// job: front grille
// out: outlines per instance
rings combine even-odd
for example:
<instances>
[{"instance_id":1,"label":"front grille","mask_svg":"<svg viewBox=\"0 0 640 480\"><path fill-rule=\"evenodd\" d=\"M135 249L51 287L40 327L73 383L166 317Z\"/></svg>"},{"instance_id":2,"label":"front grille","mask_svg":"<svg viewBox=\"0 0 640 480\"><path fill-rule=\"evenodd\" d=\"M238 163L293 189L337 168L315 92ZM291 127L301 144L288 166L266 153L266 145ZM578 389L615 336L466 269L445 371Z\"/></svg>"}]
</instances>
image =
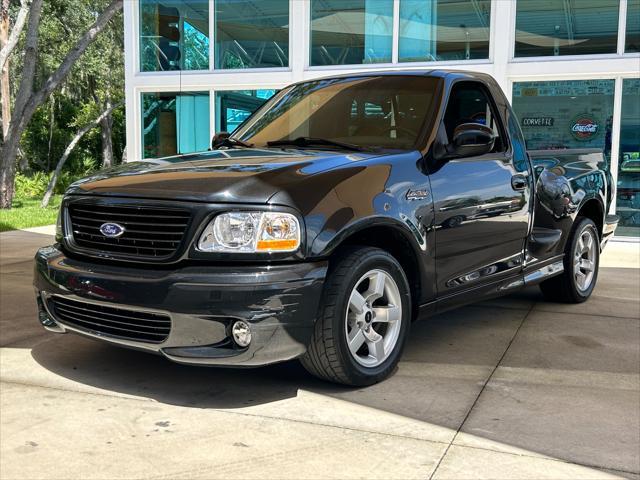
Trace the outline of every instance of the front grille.
<instances>
[{"instance_id":1,"label":"front grille","mask_svg":"<svg viewBox=\"0 0 640 480\"><path fill-rule=\"evenodd\" d=\"M68 211L74 246L84 249L130 257L166 258L175 254L182 242L190 220L191 212L186 209L170 208L142 205L115 205L77 202L68 204ZM115 223L125 228L123 233L117 237L106 237L99 229L105 223Z\"/></svg>"},{"instance_id":2,"label":"front grille","mask_svg":"<svg viewBox=\"0 0 640 480\"><path fill-rule=\"evenodd\" d=\"M95 304L52 295L48 300L48 304L55 318L65 324L78 327L91 333L96 333L118 338L150 343L162 343L168 337L171 326L170 318L166 315Z\"/></svg>"}]
</instances>

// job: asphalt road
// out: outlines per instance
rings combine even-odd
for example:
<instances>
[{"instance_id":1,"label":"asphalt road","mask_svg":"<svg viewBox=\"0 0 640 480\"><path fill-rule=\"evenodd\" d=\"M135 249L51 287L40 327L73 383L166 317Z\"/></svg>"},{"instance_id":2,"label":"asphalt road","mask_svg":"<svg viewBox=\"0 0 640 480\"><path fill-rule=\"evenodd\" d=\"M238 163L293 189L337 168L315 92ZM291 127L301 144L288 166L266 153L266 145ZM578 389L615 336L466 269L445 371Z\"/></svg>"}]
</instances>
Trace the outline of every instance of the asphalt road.
<instances>
[{"instance_id":1,"label":"asphalt road","mask_svg":"<svg viewBox=\"0 0 640 480\"><path fill-rule=\"evenodd\" d=\"M413 325L409 345L393 378L367 389L350 389L323 383L311 377L295 362L250 371L180 366L154 355L117 348L73 335L57 335L43 331L36 321L31 259L36 247L50 243L51 236L13 231L0 235L0 478L434 478L640 478L640 244L616 244L608 247L595 294L588 303L573 306L545 303L535 288L507 298L460 309Z\"/></svg>"}]
</instances>

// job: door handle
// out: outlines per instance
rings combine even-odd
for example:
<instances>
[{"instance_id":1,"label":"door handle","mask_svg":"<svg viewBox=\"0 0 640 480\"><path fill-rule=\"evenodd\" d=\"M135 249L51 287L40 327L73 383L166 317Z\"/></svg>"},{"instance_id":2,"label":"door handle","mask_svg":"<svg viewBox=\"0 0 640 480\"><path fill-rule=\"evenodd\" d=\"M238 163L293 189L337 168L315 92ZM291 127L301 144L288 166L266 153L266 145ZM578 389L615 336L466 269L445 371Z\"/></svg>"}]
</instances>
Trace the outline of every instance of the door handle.
<instances>
[{"instance_id":1,"label":"door handle","mask_svg":"<svg viewBox=\"0 0 640 480\"><path fill-rule=\"evenodd\" d=\"M515 174L517 175L513 175L511 179L511 183L513 190L517 191L521 191L526 189L528 185L528 181L527 177L521 174Z\"/></svg>"}]
</instances>

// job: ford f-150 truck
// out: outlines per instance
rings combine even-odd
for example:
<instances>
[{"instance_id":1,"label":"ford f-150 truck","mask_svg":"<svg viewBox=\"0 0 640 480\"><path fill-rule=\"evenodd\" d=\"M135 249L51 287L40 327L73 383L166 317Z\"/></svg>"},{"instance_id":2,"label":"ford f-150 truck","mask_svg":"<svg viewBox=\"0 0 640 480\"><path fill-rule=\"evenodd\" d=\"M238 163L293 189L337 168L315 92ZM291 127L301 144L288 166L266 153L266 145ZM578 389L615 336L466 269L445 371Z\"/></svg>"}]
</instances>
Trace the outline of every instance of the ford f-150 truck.
<instances>
[{"instance_id":1,"label":"ford f-150 truck","mask_svg":"<svg viewBox=\"0 0 640 480\"><path fill-rule=\"evenodd\" d=\"M608 214L613 192L603 153L591 150L527 151L519 125L505 96L492 77L476 73L436 70L355 74L302 82L280 90L233 133L215 135L210 151L125 164L73 184L63 199L55 244L38 250L35 260L35 281L40 321L46 329L59 333L73 332L107 342L157 353L179 363L227 366L257 366L298 358L313 375L347 385L368 385L388 377L397 364L414 320L479 300L508 294L537 283L548 300L575 303L587 300L596 285L600 252L616 228L617 217Z\"/></svg>"}]
</instances>

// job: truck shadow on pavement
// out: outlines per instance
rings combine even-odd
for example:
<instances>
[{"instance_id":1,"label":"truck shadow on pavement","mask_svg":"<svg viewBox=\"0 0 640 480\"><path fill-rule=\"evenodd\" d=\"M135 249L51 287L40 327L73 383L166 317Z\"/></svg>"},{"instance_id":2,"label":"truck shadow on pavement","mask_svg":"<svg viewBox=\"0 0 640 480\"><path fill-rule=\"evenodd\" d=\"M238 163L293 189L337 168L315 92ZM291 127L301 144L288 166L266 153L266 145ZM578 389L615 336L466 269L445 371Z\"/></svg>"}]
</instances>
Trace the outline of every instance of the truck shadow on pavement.
<instances>
[{"instance_id":1,"label":"truck shadow on pavement","mask_svg":"<svg viewBox=\"0 0 640 480\"><path fill-rule=\"evenodd\" d=\"M297 360L260 368L240 369L177 365L160 356L110 345L71 334L50 337L32 348L32 356L43 367L60 376L85 385L124 394L151 398L159 402L188 407L231 409L263 404L294 397L302 390L327 395L420 420L444 422L454 429L457 425L457 414L446 421L451 415L453 404L458 403L452 396L460 398L460 413L467 408L498 361L537 296L537 292L526 292L499 302L501 306L491 303L468 307L414 323L399 367L391 378L379 384L365 388L352 388L321 381L307 373ZM437 401L439 394L449 398L441 403ZM467 392L461 396L461 388Z\"/></svg>"},{"instance_id":2,"label":"truck shadow on pavement","mask_svg":"<svg viewBox=\"0 0 640 480\"><path fill-rule=\"evenodd\" d=\"M616 287L621 297L614 299L602 294L581 305L544 304L538 289L529 289L512 296L458 309L413 324L409 340L396 373L386 381L366 388L349 388L320 381L309 375L297 361L255 369L230 369L176 365L160 356L112 346L74 335L42 335L31 346L31 354L36 362L59 377L55 380L75 390L124 394L178 406L203 409L244 410L250 414L288 418L300 422L313 415L314 421L330 424L349 422L357 429L366 417L403 423L408 430L439 438L451 438L459 430L479 442L497 442L505 448L514 447L587 466L612 469L626 476L638 474L637 433L640 423L638 404L638 364L639 358L638 299L632 296L638 282L636 271L603 268L601 283Z\"/></svg>"}]
</instances>

